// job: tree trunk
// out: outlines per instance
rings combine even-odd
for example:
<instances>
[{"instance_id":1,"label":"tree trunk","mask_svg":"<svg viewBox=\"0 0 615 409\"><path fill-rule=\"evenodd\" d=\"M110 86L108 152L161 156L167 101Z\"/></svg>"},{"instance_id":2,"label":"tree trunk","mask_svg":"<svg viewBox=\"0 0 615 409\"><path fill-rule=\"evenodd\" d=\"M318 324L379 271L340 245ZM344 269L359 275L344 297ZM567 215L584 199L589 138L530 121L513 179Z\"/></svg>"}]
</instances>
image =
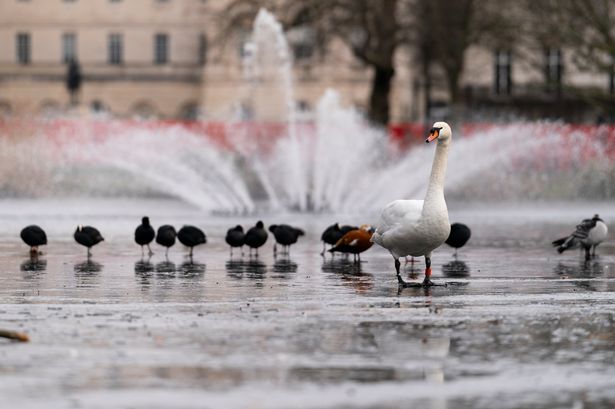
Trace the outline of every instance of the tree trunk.
<instances>
[{"instance_id":1,"label":"tree trunk","mask_svg":"<svg viewBox=\"0 0 615 409\"><path fill-rule=\"evenodd\" d=\"M372 88L370 97L368 117L372 123L383 126L387 126L390 118L390 105L389 101L392 82L395 72L394 67L388 67L384 68L376 66L374 68L375 71L372 82Z\"/></svg>"}]
</instances>

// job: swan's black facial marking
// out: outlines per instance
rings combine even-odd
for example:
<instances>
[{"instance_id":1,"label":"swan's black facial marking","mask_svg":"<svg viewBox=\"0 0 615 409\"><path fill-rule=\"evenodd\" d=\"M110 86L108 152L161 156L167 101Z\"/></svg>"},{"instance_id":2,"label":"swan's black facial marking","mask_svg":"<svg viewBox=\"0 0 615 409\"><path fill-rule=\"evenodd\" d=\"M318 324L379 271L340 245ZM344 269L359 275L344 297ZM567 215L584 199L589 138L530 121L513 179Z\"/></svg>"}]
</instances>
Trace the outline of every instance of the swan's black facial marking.
<instances>
[{"instance_id":1,"label":"swan's black facial marking","mask_svg":"<svg viewBox=\"0 0 615 409\"><path fill-rule=\"evenodd\" d=\"M428 143L429 143L439 137L439 133L442 128L443 127L434 127L430 129L429 135L425 142Z\"/></svg>"}]
</instances>

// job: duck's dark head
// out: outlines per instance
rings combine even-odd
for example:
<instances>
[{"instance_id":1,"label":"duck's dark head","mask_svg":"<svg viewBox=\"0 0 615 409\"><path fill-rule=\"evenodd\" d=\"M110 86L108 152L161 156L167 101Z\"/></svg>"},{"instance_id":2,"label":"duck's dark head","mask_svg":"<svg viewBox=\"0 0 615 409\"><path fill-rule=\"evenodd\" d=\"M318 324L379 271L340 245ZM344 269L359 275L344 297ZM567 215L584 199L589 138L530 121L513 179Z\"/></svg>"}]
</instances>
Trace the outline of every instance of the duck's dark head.
<instances>
[{"instance_id":1,"label":"duck's dark head","mask_svg":"<svg viewBox=\"0 0 615 409\"><path fill-rule=\"evenodd\" d=\"M238 225L233 229L237 231L243 232L243 227L241 225Z\"/></svg>"},{"instance_id":2,"label":"duck's dark head","mask_svg":"<svg viewBox=\"0 0 615 409\"><path fill-rule=\"evenodd\" d=\"M261 229L265 227L264 226L263 222L259 220L256 224L256 227Z\"/></svg>"},{"instance_id":3,"label":"duck's dark head","mask_svg":"<svg viewBox=\"0 0 615 409\"><path fill-rule=\"evenodd\" d=\"M269 226L268 230L273 233L277 228L279 226L275 225L270 225L270 228Z\"/></svg>"},{"instance_id":4,"label":"duck's dark head","mask_svg":"<svg viewBox=\"0 0 615 409\"><path fill-rule=\"evenodd\" d=\"M146 216L142 218L142 224L145 226L149 226L150 224L149 217Z\"/></svg>"}]
</instances>

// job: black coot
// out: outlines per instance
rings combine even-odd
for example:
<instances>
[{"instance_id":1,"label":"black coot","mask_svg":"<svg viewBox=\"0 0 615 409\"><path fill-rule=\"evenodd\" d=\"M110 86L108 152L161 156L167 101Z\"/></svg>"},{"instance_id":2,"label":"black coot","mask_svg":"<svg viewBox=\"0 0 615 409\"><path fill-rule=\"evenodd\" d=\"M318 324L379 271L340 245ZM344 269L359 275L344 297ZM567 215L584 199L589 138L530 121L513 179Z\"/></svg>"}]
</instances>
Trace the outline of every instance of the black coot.
<instances>
[{"instance_id":1,"label":"black coot","mask_svg":"<svg viewBox=\"0 0 615 409\"><path fill-rule=\"evenodd\" d=\"M234 247L242 247L245 243L245 234L242 225L238 225L229 229L227 232L225 239L226 243L230 246L231 255L232 257L232 251Z\"/></svg>"},{"instance_id":2,"label":"black coot","mask_svg":"<svg viewBox=\"0 0 615 409\"><path fill-rule=\"evenodd\" d=\"M29 225L22 229L20 235L22 239L27 245L31 247L30 252L32 255L39 254L38 250L38 246L45 245L47 244L47 239L45 231L37 225Z\"/></svg>"},{"instance_id":3,"label":"black coot","mask_svg":"<svg viewBox=\"0 0 615 409\"><path fill-rule=\"evenodd\" d=\"M167 257L169 248L173 246L175 242L177 234L175 228L170 225L161 225L158 229L156 236L156 243L163 246L167 248L165 254Z\"/></svg>"},{"instance_id":4,"label":"black coot","mask_svg":"<svg viewBox=\"0 0 615 409\"><path fill-rule=\"evenodd\" d=\"M268 230L273 233L277 244L281 244L288 254L291 245L297 242L299 236L303 236L305 234L303 230L284 224L279 225L271 225ZM274 256L277 251L275 243L274 246Z\"/></svg>"},{"instance_id":5,"label":"black coot","mask_svg":"<svg viewBox=\"0 0 615 409\"><path fill-rule=\"evenodd\" d=\"M74 238L76 242L86 247L88 256L92 255L90 249L97 244L104 240L99 230L91 226L83 226L79 225L74 233Z\"/></svg>"},{"instance_id":6,"label":"black coot","mask_svg":"<svg viewBox=\"0 0 615 409\"><path fill-rule=\"evenodd\" d=\"M195 226L189 225L185 225L178 231L177 236L178 240L184 245L190 248L189 256L192 256L193 252L193 248L198 245L206 243L206 235L202 230Z\"/></svg>"},{"instance_id":7,"label":"black coot","mask_svg":"<svg viewBox=\"0 0 615 409\"><path fill-rule=\"evenodd\" d=\"M360 229L356 226L345 225L341 227L336 223L325 229L321 236L321 240L323 241L323 250L320 255L325 255L326 244L333 246L347 233L350 231Z\"/></svg>"},{"instance_id":8,"label":"black coot","mask_svg":"<svg viewBox=\"0 0 615 409\"><path fill-rule=\"evenodd\" d=\"M457 254L457 250L465 245L471 236L471 232L470 228L466 225L461 223L453 223L451 226L451 230L449 236L445 242L447 244L455 249L455 255Z\"/></svg>"},{"instance_id":9,"label":"black coot","mask_svg":"<svg viewBox=\"0 0 615 409\"><path fill-rule=\"evenodd\" d=\"M154 228L150 224L149 217L142 217L142 224L137 227L134 235L136 243L141 246L143 255L143 246L147 246L150 256L154 254L152 251L149 244L154 240L156 234Z\"/></svg>"},{"instance_id":10,"label":"black coot","mask_svg":"<svg viewBox=\"0 0 615 409\"><path fill-rule=\"evenodd\" d=\"M262 221L258 221L254 227L250 228L247 232L245 236L245 244L250 247L250 255L253 248L256 250L256 255L258 255L258 248L265 244L266 240L267 242L268 234L265 229Z\"/></svg>"}]
</instances>

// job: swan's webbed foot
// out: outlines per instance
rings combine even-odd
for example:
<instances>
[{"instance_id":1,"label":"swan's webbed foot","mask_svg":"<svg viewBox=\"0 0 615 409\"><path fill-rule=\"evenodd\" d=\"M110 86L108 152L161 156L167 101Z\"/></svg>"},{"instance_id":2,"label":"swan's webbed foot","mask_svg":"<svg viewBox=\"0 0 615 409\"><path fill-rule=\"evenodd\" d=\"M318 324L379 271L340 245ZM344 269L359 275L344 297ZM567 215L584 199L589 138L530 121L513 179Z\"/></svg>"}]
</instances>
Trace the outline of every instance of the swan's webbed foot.
<instances>
[{"instance_id":1,"label":"swan's webbed foot","mask_svg":"<svg viewBox=\"0 0 615 409\"><path fill-rule=\"evenodd\" d=\"M441 283L432 281L428 278L425 278L423 282L419 285L422 287L427 288L435 286L440 286L447 287L447 283Z\"/></svg>"}]
</instances>

